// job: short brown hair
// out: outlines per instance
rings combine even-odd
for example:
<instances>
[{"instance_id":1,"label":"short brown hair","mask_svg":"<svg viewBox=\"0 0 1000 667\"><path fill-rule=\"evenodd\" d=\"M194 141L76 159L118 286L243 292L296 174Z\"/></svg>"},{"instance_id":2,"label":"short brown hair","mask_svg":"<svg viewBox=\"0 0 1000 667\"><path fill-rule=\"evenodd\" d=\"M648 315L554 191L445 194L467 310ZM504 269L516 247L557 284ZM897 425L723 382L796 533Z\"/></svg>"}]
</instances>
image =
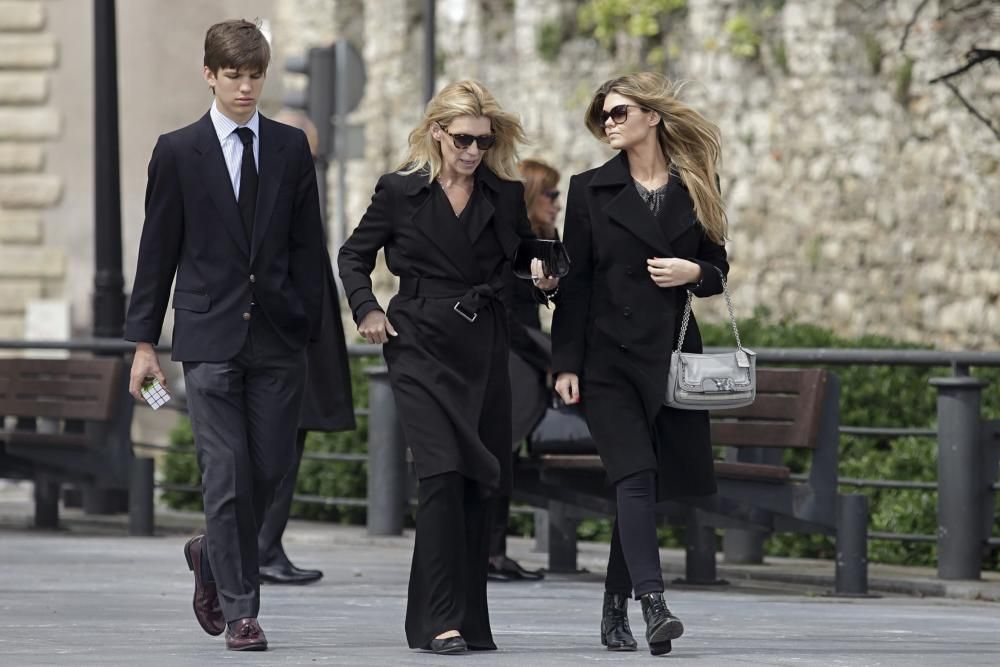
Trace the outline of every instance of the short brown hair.
<instances>
[{"instance_id":1,"label":"short brown hair","mask_svg":"<svg viewBox=\"0 0 1000 667\"><path fill-rule=\"evenodd\" d=\"M252 72L266 73L270 60L270 47L258 24L242 19L234 19L212 25L206 33L204 49L204 65L214 73L224 68L231 68L237 70L248 70Z\"/></svg>"}]
</instances>

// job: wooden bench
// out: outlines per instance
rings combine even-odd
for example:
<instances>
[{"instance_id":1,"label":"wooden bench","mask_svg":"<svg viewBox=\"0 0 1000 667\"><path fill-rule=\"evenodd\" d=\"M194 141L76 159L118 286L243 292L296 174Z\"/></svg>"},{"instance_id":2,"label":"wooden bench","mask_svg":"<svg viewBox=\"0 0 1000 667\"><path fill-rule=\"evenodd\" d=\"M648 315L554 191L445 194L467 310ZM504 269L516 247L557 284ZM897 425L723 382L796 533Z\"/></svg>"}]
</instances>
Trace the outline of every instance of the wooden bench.
<instances>
[{"instance_id":1,"label":"wooden bench","mask_svg":"<svg viewBox=\"0 0 1000 667\"><path fill-rule=\"evenodd\" d=\"M838 504L845 498L837 493L839 434L839 383L836 375L820 369L758 369L758 393L754 404L745 408L711 413L712 444L725 448L724 460L715 461L719 492L711 497L681 499L657 506L667 520L687 526L686 579L694 584L716 582L716 528L726 528L743 552L759 550L764 537L771 532L799 532L838 535L838 553L845 553L843 547L859 558L838 559L838 590L861 588L860 576L867 580L863 561L866 544L867 504L859 515L858 496L848 496L854 511L838 511ZM548 453L534 447L515 475L515 497L524 502L549 508L548 544L550 570L569 571L576 570L576 524L581 513L613 516L615 509L614 492L594 451ZM783 461L784 450L802 450L811 454L805 477L794 476Z\"/></svg>"},{"instance_id":2,"label":"wooden bench","mask_svg":"<svg viewBox=\"0 0 1000 667\"><path fill-rule=\"evenodd\" d=\"M132 455L129 431L134 401L127 395L127 381L122 361L116 358L71 359L0 359L0 477L31 479L35 482L35 526L57 528L60 484L71 481L101 489L128 489ZM3 417L11 418L12 424L4 424Z\"/></svg>"}]
</instances>

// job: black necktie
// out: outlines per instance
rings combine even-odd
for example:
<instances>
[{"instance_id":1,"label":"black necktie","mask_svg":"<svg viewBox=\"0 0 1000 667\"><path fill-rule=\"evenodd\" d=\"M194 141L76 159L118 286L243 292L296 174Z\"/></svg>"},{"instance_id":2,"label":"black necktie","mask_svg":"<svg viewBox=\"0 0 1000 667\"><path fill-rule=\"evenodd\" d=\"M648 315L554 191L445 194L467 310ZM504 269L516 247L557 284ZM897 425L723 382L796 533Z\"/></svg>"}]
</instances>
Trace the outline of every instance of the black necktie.
<instances>
[{"instance_id":1,"label":"black necktie","mask_svg":"<svg viewBox=\"0 0 1000 667\"><path fill-rule=\"evenodd\" d=\"M240 127L235 130L243 144L243 148L238 205L248 240L252 241L252 236L258 187L258 175L254 159L253 146L254 132L246 127Z\"/></svg>"}]
</instances>

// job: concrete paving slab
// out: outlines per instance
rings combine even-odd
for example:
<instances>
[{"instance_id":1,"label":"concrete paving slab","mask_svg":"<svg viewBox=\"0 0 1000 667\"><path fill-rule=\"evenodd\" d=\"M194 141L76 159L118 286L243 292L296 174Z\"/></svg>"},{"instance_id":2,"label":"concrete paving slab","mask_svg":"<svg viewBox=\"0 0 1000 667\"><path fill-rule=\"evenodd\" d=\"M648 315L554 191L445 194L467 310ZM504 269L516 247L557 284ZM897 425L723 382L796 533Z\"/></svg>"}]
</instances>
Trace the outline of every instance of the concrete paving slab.
<instances>
[{"instance_id":1,"label":"concrete paving slab","mask_svg":"<svg viewBox=\"0 0 1000 667\"><path fill-rule=\"evenodd\" d=\"M667 658L650 657L640 636L644 626L637 605L631 605L631 621L643 650L630 654L607 653L599 644L598 629L602 588L600 574L555 576L538 583L490 583L492 622L499 651L444 658L406 649L403 634L406 584L412 543L410 538L366 538L362 531L328 526L326 541L298 539L288 545L293 557L300 565L325 569L322 582L304 587L264 586L260 619L273 648L264 654L227 653L222 640L204 635L191 613L192 578L181 554L185 535L145 538L114 536L80 529L51 533L7 527L0 530L0 665L201 666L215 662L257 665L451 665L464 660L478 665L523 667L601 663L634 664L666 659L678 664L725 665L1000 665L1000 606L991 603L900 597L858 600L826 599L818 589L737 584L726 588L670 590L670 603L689 629ZM536 564L540 556L519 552L514 554Z\"/></svg>"}]
</instances>

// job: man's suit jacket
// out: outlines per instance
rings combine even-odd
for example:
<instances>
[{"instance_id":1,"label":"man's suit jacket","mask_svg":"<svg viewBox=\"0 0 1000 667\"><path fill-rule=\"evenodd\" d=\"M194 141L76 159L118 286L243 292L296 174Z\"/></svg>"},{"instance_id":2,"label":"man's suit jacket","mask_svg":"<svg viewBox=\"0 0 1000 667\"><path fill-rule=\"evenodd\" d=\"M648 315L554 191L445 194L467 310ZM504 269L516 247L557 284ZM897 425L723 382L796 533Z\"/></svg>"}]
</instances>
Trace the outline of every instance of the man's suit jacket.
<instances>
[{"instance_id":1,"label":"man's suit jacket","mask_svg":"<svg viewBox=\"0 0 1000 667\"><path fill-rule=\"evenodd\" d=\"M173 355L174 361L223 361L235 357L244 344L252 317L266 316L289 347L296 351L318 336L323 290L323 235L315 170L304 132L260 116L258 196L252 240L247 238L218 137L207 112L198 122L160 137L149 162L145 220L125 333L127 341L158 342L175 272Z\"/></svg>"}]
</instances>

